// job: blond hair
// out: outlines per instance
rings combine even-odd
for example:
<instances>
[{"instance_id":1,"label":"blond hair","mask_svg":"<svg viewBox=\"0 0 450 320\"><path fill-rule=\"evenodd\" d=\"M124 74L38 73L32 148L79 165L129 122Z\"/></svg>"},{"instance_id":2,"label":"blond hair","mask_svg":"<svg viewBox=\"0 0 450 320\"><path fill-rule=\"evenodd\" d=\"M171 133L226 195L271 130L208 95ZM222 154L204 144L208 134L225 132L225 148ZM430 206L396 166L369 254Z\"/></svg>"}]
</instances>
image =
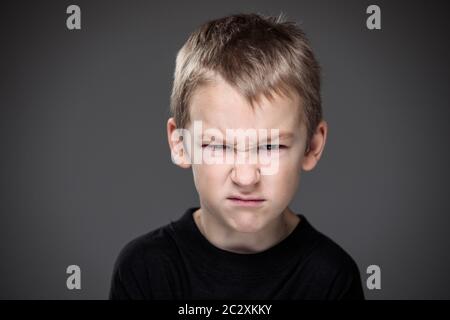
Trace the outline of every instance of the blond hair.
<instances>
[{"instance_id":1,"label":"blond hair","mask_svg":"<svg viewBox=\"0 0 450 320\"><path fill-rule=\"evenodd\" d=\"M212 80L212 75L217 73L242 94L252 106L261 94L269 99L273 98L273 93L289 96L292 89L303 99L303 115L308 132L307 146L315 130L322 117L322 112L320 92L320 67L313 53L305 34L294 22L285 21L281 14L279 17L267 17L257 14L236 14L207 22L194 31L177 54L170 108L178 128L185 128L189 122L189 101L196 88Z\"/></svg>"}]
</instances>

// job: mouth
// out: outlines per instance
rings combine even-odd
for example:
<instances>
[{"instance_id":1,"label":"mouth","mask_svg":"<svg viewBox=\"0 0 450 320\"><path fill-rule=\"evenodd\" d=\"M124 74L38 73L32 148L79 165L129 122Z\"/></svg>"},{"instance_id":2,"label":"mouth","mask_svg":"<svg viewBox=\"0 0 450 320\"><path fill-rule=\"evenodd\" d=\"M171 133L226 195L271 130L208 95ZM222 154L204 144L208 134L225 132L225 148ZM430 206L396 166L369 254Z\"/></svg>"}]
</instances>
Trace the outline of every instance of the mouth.
<instances>
[{"instance_id":1,"label":"mouth","mask_svg":"<svg viewBox=\"0 0 450 320\"><path fill-rule=\"evenodd\" d=\"M236 196L232 196L227 198L233 205L249 207L257 207L262 205L266 200L262 198L258 197L248 197Z\"/></svg>"}]
</instances>

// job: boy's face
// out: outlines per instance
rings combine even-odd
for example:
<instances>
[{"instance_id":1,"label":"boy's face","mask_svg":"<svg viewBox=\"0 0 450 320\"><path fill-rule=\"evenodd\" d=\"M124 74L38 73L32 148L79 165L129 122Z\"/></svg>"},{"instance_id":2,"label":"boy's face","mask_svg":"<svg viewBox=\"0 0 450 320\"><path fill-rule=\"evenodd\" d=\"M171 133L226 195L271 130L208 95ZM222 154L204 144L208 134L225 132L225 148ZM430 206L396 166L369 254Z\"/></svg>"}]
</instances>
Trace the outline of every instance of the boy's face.
<instances>
[{"instance_id":1,"label":"boy's face","mask_svg":"<svg viewBox=\"0 0 450 320\"><path fill-rule=\"evenodd\" d=\"M235 231L244 232L257 232L284 212L296 192L302 167L306 170L312 169L311 160L305 164L306 127L301 118L301 99L297 94L291 98L275 95L272 101L264 97L252 109L247 100L221 78L217 78L213 83L198 88L191 98L190 111L190 123L187 129L194 140L193 125L195 121L201 121L203 133L211 128L221 130L223 139L214 139L213 145L229 145L231 141L226 141L226 129L251 129L256 130L267 129L270 138L270 129L279 129L278 148L273 148L272 157L276 154L278 163L276 172L262 176L259 163L240 162L215 164L207 163L197 163L191 161L195 185L198 192L202 209L210 213L223 224ZM213 152L204 145L211 144L211 135L198 136L193 148L200 148L202 153ZM271 143L257 137L256 141L248 142L247 148L236 148L231 152L249 154L253 142L258 146L266 146ZM243 201L235 200L236 197L258 199L260 201ZM169 118L168 131L171 132Z\"/></svg>"}]
</instances>

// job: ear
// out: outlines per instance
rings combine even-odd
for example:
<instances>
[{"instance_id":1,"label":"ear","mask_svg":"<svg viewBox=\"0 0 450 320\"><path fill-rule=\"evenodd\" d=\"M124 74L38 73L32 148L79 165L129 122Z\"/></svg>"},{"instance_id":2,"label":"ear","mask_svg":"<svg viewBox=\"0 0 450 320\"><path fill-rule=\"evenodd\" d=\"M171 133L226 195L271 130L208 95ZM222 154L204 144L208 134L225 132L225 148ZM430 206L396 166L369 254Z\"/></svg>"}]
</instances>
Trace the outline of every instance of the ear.
<instances>
[{"instance_id":1,"label":"ear","mask_svg":"<svg viewBox=\"0 0 450 320\"><path fill-rule=\"evenodd\" d=\"M309 171L313 169L317 164L322 154L326 142L328 127L326 122L323 119L318 125L311 139L309 147L304 156L302 162L302 169L305 171Z\"/></svg>"},{"instance_id":2,"label":"ear","mask_svg":"<svg viewBox=\"0 0 450 320\"><path fill-rule=\"evenodd\" d=\"M189 135L184 135L180 132L186 132L186 129L181 129L181 130L177 128L176 123L173 117L168 119L167 126L167 134L169 146L171 150L171 154L172 162L182 168L189 168L191 165L190 157L186 149L186 144L182 141L185 139L190 139Z\"/></svg>"}]
</instances>

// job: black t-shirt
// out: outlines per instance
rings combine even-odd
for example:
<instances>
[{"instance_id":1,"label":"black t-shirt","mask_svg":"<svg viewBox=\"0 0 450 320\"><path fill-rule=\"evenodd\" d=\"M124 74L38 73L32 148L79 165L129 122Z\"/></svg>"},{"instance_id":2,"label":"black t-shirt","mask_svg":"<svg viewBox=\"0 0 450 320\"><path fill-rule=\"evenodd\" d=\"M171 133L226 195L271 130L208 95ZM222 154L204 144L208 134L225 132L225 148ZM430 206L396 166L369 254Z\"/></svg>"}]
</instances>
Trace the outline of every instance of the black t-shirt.
<instances>
[{"instance_id":1,"label":"black t-shirt","mask_svg":"<svg viewBox=\"0 0 450 320\"><path fill-rule=\"evenodd\" d=\"M364 299L359 270L353 259L340 247L330 239L314 229L304 216L299 214L301 220L288 236L272 247L261 252L248 254L235 253L218 248L209 242L200 231L195 223L193 213L199 208L190 208L179 219L137 238L126 245L122 250L115 264L109 297L111 299L288 299Z\"/></svg>"}]
</instances>

